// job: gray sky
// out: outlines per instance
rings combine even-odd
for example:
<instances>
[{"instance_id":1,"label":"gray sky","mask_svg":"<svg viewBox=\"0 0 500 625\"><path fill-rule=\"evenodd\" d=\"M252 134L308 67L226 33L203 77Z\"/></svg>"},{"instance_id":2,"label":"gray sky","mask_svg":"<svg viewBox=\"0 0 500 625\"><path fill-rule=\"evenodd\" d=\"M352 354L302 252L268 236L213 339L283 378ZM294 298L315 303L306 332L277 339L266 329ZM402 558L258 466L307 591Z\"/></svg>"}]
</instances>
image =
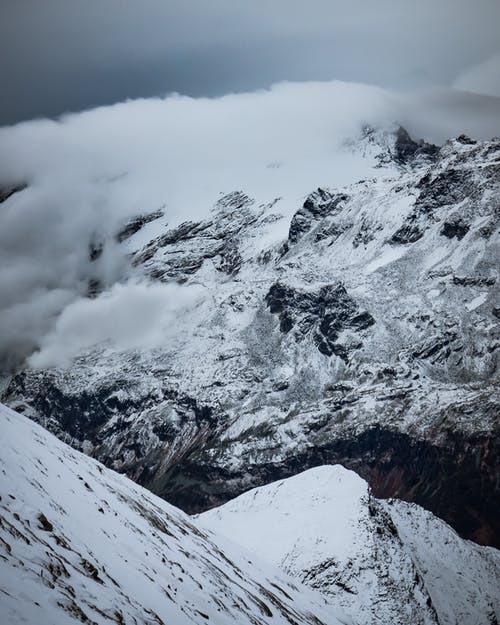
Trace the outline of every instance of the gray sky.
<instances>
[{"instance_id":1,"label":"gray sky","mask_svg":"<svg viewBox=\"0 0 500 625\"><path fill-rule=\"evenodd\" d=\"M455 86L500 96L500 36L500 2L496 0L343 0L140 0L0 0L0 83L3 89L0 104L0 125L40 116L53 116L131 98L161 95L174 91L195 96L254 90L282 80L348 80L399 89Z\"/></svg>"}]
</instances>

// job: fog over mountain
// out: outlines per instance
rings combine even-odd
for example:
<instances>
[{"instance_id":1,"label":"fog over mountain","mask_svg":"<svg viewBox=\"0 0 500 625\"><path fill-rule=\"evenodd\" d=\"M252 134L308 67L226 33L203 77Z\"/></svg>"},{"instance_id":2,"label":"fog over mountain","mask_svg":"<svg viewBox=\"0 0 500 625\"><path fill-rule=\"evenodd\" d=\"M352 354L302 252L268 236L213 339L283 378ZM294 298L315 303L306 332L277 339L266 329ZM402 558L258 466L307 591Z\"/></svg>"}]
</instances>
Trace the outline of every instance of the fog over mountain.
<instances>
[{"instance_id":1,"label":"fog over mountain","mask_svg":"<svg viewBox=\"0 0 500 625\"><path fill-rule=\"evenodd\" d=\"M86 294L89 279L97 280L108 289L123 279L128 261L113 237L129 216L162 209L170 226L188 219L202 219L221 195L239 189L263 203L277 197L287 198L289 210L297 207L310 190L321 184L342 186L370 174L366 163L346 151L345 142L357 139L363 125L379 126L399 120L418 136L437 142L464 132L484 139L500 121L496 97L461 94L420 92L411 96L376 87L335 81L323 83L280 83L269 90L223 96L215 99L178 96L137 100L62 117L59 121L37 120L0 130L0 183L5 189L26 184L25 190L9 198L0 212L0 359L8 366L30 356L54 329L59 314ZM136 336L143 340L151 332L148 300L142 299L142 306L119 307L128 314L124 324L145 324ZM75 343L85 345L122 335L106 323L88 339L80 337ZM89 255L89 241L97 245L108 240L96 264ZM175 287L163 285L164 299L169 300ZM68 325L61 332L67 352ZM482 106L485 115L470 114ZM95 302L83 305L98 310ZM131 284L131 293L137 293L137 285ZM73 325L66 317L61 323Z\"/></svg>"}]
</instances>

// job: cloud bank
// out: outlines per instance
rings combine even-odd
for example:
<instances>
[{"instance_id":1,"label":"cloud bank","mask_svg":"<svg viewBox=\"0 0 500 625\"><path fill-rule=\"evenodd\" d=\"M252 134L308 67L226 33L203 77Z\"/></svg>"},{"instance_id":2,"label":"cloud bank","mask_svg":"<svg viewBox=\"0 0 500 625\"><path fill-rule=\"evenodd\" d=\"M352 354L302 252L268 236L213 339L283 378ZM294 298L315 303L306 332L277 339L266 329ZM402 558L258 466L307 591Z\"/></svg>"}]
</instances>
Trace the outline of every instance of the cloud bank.
<instances>
[{"instance_id":1,"label":"cloud bank","mask_svg":"<svg viewBox=\"0 0 500 625\"><path fill-rule=\"evenodd\" d=\"M57 121L39 120L0 129L0 188L22 183L29 185L0 204L0 362L3 367L14 365L41 349L30 361L33 365L65 363L79 350L107 339L122 348L161 340L166 312L174 325L169 299L184 301L182 287L174 297L168 286L147 287L130 284L126 245L118 245L113 237L128 217L163 208L170 228L184 220L205 218L220 195L241 189L260 202L268 202L279 196L290 213L297 209L304 196L319 185L340 186L371 174L369 163L345 151L344 142L357 136L362 124L381 125L400 120L416 135L438 142L463 132L486 138L500 129L500 99L452 90L425 91L404 96L378 87L336 81L325 83L282 83L267 90L210 99L176 96L131 101L64 117ZM98 281L105 293L92 302L86 299L90 281ZM120 305L130 308L130 317L116 317ZM149 319L139 304L142 296L152 310ZM102 255L92 259L91 248L104 244ZM60 360L51 344L77 346L60 350ZM118 335L109 319L120 319ZM154 329L136 328L132 319Z\"/></svg>"},{"instance_id":2,"label":"cloud bank","mask_svg":"<svg viewBox=\"0 0 500 625\"><path fill-rule=\"evenodd\" d=\"M137 348L152 349L159 346L164 348L174 343L176 332L176 320L203 299L203 290L201 286L155 285L130 283L116 285L96 299L79 299L69 304L57 319L54 329L43 338L39 350L29 358L29 363L35 367L68 366L80 352L95 345L109 344L113 349L126 350Z\"/></svg>"}]
</instances>

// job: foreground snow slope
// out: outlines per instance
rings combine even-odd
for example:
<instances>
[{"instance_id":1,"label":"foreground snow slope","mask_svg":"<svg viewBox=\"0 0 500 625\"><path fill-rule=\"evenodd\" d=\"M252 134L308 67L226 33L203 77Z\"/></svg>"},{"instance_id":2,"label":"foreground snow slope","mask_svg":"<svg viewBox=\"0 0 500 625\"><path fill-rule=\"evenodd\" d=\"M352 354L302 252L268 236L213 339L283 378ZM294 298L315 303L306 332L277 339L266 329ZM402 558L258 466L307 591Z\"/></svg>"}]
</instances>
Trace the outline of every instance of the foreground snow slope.
<instances>
[{"instance_id":1,"label":"foreground snow slope","mask_svg":"<svg viewBox=\"0 0 500 625\"><path fill-rule=\"evenodd\" d=\"M227 546L202 530L183 513L121 476L105 468L97 462L73 450L37 425L0 405L0 621L2 625L31 624L61 625L70 623L184 625L202 623L228 624L293 623L317 625L340 623L329 608L325 613L321 596L294 584L270 565L253 564L245 550Z\"/></svg>"},{"instance_id":2,"label":"foreground snow slope","mask_svg":"<svg viewBox=\"0 0 500 625\"><path fill-rule=\"evenodd\" d=\"M485 625L498 622L500 615L500 553L494 549L481 547L460 538L449 526L418 506L394 500L380 501L372 496L366 483L354 473L336 465L313 468L294 477L252 490L220 507L202 514L199 518L205 527L224 534L270 560L301 581L321 590L325 596L348 611L356 623L370 625L402 624Z\"/></svg>"}]
</instances>

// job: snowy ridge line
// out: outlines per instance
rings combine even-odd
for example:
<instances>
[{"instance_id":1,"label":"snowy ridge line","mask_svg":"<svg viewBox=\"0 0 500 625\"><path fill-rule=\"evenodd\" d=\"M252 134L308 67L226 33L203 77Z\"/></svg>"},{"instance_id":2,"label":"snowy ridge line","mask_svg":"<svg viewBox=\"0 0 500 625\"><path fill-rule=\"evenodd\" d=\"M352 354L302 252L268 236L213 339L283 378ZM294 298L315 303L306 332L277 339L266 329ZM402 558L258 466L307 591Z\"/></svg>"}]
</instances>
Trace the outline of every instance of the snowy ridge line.
<instances>
[{"instance_id":1,"label":"snowy ridge line","mask_svg":"<svg viewBox=\"0 0 500 625\"><path fill-rule=\"evenodd\" d=\"M357 625L425 625L489 625L498 621L500 614L500 551L461 539L448 525L417 505L394 500L380 500L373 497L365 481L339 465L316 467L293 477L254 489L219 507L197 516L203 526L225 535L265 557L301 582L319 590L331 603L342 607Z\"/></svg>"},{"instance_id":2,"label":"snowy ridge line","mask_svg":"<svg viewBox=\"0 0 500 625\"><path fill-rule=\"evenodd\" d=\"M29 420L0 405L1 440L0 445L0 620L7 625L35 624L70 625L79 622L94 624L197 625L201 623L227 624L340 625L351 621L342 617L318 595L296 583L263 560L256 559L244 549L199 527L196 521L127 479L105 468L98 462L70 448Z\"/></svg>"}]
</instances>

